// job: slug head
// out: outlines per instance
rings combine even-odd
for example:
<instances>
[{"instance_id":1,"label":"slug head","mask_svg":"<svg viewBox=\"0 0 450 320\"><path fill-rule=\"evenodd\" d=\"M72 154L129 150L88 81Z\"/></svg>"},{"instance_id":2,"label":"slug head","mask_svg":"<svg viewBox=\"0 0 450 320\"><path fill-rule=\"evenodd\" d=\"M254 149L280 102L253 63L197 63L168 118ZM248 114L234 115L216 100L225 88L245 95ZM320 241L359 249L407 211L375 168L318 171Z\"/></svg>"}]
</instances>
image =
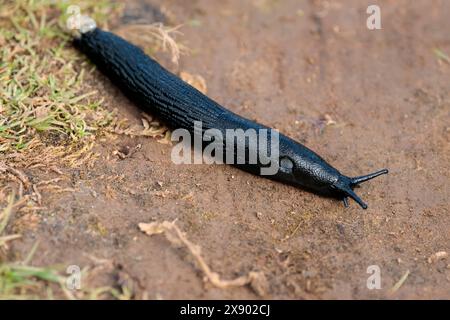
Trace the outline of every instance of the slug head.
<instances>
[{"instance_id":1,"label":"slug head","mask_svg":"<svg viewBox=\"0 0 450 320\"><path fill-rule=\"evenodd\" d=\"M367 209L367 204L352 190L361 183L372 179L384 174L388 173L388 169L383 169L376 172L367 175L355 177L352 178L341 175L335 183L330 187L339 193L343 196L343 201L345 206L348 207L348 198L351 198L360 205L363 209Z\"/></svg>"},{"instance_id":2,"label":"slug head","mask_svg":"<svg viewBox=\"0 0 450 320\"><path fill-rule=\"evenodd\" d=\"M300 160L295 157L282 157L280 160L280 170L278 177L282 181L317 191L322 194L329 195L342 199L346 208L349 205L348 198L352 198L356 202L364 209L367 209L367 204L354 192L354 188L363 182L373 179L381 175L389 173L387 169L380 170L376 172L367 175L354 177L348 177L339 173L340 172L330 166L326 162L314 161L314 165L309 165L305 166L305 160Z\"/></svg>"}]
</instances>

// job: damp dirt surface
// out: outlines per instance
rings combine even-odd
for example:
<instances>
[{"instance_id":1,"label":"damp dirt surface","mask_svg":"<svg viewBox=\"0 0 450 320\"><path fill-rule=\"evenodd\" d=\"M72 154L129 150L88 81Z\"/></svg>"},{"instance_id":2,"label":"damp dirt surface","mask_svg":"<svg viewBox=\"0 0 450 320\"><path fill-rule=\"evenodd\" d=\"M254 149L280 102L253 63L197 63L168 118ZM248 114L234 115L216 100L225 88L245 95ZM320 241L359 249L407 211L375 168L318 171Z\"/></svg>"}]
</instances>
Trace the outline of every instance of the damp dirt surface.
<instances>
[{"instance_id":1,"label":"damp dirt surface","mask_svg":"<svg viewBox=\"0 0 450 320\"><path fill-rule=\"evenodd\" d=\"M172 25L182 24L179 40L190 48L190 54L182 56L178 67L162 54L160 62L174 71L201 75L206 81L209 96L236 113L277 129L311 148L346 175L355 176L388 167L390 174L361 185L356 191L370 206L365 211L352 201L348 209L339 201L318 196L303 190L258 177L226 165L174 165L171 160L171 146L150 138L98 138L95 150L100 157L93 168L65 169L73 193L43 194L43 209L32 228L25 218L17 225L24 238L14 243L17 255L25 255L37 239L40 245L32 264L88 267L92 270L88 285L106 285L131 288L135 298L164 299L372 299L385 298L412 299L450 298L450 259L440 252L450 253L449 201L450 197L450 63L440 53L449 53L450 1L380 1L382 30L368 30L366 25L368 1L227 0L221 1L154 0L129 3L126 17L115 26L138 19L148 21L169 20ZM173 245L162 235L148 236L139 231L139 222L175 221L191 241L198 245L207 264L224 279L232 279L252 271L263 272L267 281L264 290L257 292L249 286L219 289L207 282L193 257L185 248ZM92 86L104 97L107 108L117 108L120 115L138 123L141 112L100 74ZM369 266L379 266L381 289L368 290Z\"/></svg>"}]
</instances>

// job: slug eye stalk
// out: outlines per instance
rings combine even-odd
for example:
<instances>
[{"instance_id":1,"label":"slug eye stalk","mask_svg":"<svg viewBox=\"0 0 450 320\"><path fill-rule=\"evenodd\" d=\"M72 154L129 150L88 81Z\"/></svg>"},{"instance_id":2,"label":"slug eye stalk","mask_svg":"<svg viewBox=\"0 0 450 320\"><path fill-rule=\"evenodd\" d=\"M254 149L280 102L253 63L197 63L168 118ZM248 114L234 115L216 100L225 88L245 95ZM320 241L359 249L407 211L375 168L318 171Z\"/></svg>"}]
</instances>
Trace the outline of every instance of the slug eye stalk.
<instances>
[{"instance_id":1,"label":"slug eye stalk","mask_svg":"<svg viewBox=\"0 0 450 320\"><path fill-rule=\"evenodd\" d=\"M363 182L368 181L377 177L388 173L388 169L383 169L376 172L367 175L350 178L344 176L338 180L334 187L340 191L344 194L343 202L345 207L349 206L348 198L351 198L360 205L363 209L367 209L368 205L353 191L353 188Z\"/></svg>"},{"instance_id":2,"label":"slug eye stalk","mask_svg":"<svg viewBox=\"0 0 450 320\"><path fill-rule=\"evenodd\" d=\"M363 182L365 182L375 178L381 175L387 174L388 172L388 170L387 169L383 169L378 171L367 175L351 178L351 182L353 185L357 185Z\"/></svg>"}]
</instances>

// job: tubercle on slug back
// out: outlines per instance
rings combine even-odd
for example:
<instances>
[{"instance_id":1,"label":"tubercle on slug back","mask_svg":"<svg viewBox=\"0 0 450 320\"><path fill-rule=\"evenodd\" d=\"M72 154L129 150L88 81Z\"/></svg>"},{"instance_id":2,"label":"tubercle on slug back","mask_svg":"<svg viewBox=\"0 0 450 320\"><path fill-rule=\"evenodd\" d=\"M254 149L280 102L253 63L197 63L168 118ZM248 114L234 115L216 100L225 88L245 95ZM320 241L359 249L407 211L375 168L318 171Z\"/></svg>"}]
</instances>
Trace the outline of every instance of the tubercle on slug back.
<instances>
[{"instance_id":1,"label":"tubercle on slug back","mask_svg":"<svg viewBox=\"0 0 450 320\"><path fill-rule=\"evenodd\" d=\"M98 65L100 70L108 76L133 100L142 108L154 113L169 125L175 128L190 128L193 121L201 121L213 128L217 128L221 130L239 128L244 129L264 126L239 116L218 104L165 69L136 46L113 34L96 28L87 18L88 25L76 40L76 44L79 49L88 55L91 60ZM271 179L291 184L317 192L342 199L347 207L349 197L358 203L364 210L368 205L362 201L353 190L357 186L361 183L387 173L387 168L367 175L352 178L343 175L313 151L286 136L281 135L280 147L283 151L284 164L274 176L265 176ZM245 164L239 168L254 173L255 164Z\"/></svg>"}]
</instances>

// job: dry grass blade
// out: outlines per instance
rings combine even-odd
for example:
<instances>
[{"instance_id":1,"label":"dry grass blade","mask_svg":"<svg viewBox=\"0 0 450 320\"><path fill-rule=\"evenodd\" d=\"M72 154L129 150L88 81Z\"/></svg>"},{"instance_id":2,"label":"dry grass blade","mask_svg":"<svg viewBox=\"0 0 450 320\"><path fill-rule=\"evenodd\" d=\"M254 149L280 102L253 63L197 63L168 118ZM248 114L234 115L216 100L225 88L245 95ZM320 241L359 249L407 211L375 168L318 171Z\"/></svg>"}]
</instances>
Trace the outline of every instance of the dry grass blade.
<instances>
[{"instance_id":1,"label":"dry grass blade","mask_svg":"<svg viewBox=\"0 0 450 320\"><path fill-rule=\"evenodd\" d=\"M3 209L3 210L0 214L0 235L3 233L6 227L10 217L12 213L12 211L14 204L14 194L9 195L9 199L7 207Z\"/></svg>"},{"instance_id":2,"label":"dry grass blade","mask_svg":"<svg viewBox=\"0 0 450 320\"><path fill-rule=\"evenodd\" d=\"M21 238L21 235L19 234L12 234L14 235L9 235L0 237L0 247L6 246L7 242L15 240Z\"/></svg>"},{"instance_id":3,"label":"dry grass blade","mask_svg":"<svg viewBox=\"0 0 450 320\"><path fill-rule=\"evenodd\" d=\"M14 194L11 194L9 197L8 205L1 211L0 216L0 248L4 246L10 241L17 239L21 237L21 235L17 234L8 235L2 236L3 233L7 225L12 213L14 206Z\"/></svg>"},{"instance_id":4,"label":"dry grass blade","mask_svg":"<svg viewBox=\"0 0 450 320\"><path fill-rule=\"evenodd\" d=\"M182 33L177 30L182 26L170 27L166 26L161 23L154 24L146 25L141 24L135 25L127 25L119 29L117 33L130 41L142 46L151 51L150 53L162 50L164 52L168 51L171 54L172 62L178 65L181 54L187 51L186 47L178 43L174 38Z\"/></svg>"},{"instance_id":5,"label":"dry grass blade","mask_svg":"<svg viewBox=\"0 0 450 320\"><path fill-rule=\"evenodd\" d=\"M443 61L449 64L450 64L450 58L445 52L438 48L434 48L436 49L433 49L434 54L436 55L438 59Z\"/></svg>"},{"instance_id":6,"label":"dry grass blade","mask_svg":"<svg viewBox=\"0 0 450 320\"><path fill-rule=\"evenodd\" d=\"M21 171L12 167L6 165L2 165L0 162L0 169L1 171L3 167L5 171L15 176L22 182L23 185L27 190L30 186L30 182L27 176Z\"/></svg>"},{"instance_id":7,"label":"dry grass blade","mask_svg":"<svg viewBox=\"0 0 450 320\"><path fill-rule=\"evenodd\" d=\"M194 75L187 72L180 72L179 77L184 81L192 86L204 94L207 94L207 87L205 79L200 75Z\"/></svg>"},{"instance_id":8,"label":"dry grass blade","mask_svg":"<svg viewBox=\"0 0 450 320\"><path fill-rule=\"evenodd\" d=\"M400 279L389 291L389 296L391 296L397 292L404 283L408 277L410 273L410 272L408 269L403 276Z\"/></svg>"}]
</instances>

